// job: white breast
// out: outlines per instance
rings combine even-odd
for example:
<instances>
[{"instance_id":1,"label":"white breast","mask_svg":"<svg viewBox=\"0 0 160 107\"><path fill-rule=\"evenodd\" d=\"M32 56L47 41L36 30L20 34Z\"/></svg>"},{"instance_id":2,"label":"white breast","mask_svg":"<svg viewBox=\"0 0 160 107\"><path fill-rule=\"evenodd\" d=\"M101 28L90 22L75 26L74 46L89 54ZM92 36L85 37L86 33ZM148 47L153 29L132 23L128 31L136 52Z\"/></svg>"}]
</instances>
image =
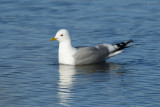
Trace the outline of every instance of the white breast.
<instances>
[{"instance_id":1,"label":"white breast","mask_svg":"<svg viewBox=\"0 0 160 107\"><path fill-rule=\"evenodd\" d=\"M76 50L76 49L72 47L73 46L66 44L68 45L64 44L60 44L59 47L59 62L60 64L64 64L75 65L75 61L73 55L75 54Z\"/></svg>"}]
</instances>

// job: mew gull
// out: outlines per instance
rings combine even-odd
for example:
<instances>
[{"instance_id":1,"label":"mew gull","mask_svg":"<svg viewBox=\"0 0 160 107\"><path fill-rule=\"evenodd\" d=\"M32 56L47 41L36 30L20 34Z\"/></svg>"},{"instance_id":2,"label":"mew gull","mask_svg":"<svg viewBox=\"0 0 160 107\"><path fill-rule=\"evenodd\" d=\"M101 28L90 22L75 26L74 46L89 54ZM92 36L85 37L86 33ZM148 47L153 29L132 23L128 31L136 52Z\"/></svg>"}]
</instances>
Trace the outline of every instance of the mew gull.
<instances>
[{"instance_id":1,"label":"mew gull","mask_svg":"<svg viewBox=\"0 0 160 107\"><path fill-rule=\"evenodd\" d=\"M93 64L103 62L107 59L116 55L122 52L124 48L131 47L126 44L128 44L134 41L130 40L123 42L112 45L113 44L103 44L97 45L93 47L88 46L75 48L75 47L72 46L70 34L69 34L68 30L64 29L62 29L57 32L55 37L49 40L51 41L58 40L59 42L59 62L60 64L77 65Z\"/></svg>"}]
</instances>

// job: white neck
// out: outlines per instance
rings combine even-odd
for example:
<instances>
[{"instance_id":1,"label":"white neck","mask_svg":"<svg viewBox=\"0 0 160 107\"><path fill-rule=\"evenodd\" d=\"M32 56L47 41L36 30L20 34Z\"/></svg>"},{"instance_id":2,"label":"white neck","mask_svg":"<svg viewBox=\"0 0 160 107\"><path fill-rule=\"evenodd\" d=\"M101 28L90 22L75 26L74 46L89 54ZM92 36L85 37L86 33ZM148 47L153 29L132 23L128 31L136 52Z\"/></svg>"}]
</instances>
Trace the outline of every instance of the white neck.
<instances>
[{"instance_id":1,"label":"white neck","mask_svg":"<svg viewBox=\"0 0 160 107\"><path fill-rule=\"evenodd\" d=\"M73 56L76 50L74 47L73 48L70 40L65 40L67 41L63 41L59 43L59 63L64 64L73 64L74 62L74 60L72 56Z\"/></svg>"}]
</instances>

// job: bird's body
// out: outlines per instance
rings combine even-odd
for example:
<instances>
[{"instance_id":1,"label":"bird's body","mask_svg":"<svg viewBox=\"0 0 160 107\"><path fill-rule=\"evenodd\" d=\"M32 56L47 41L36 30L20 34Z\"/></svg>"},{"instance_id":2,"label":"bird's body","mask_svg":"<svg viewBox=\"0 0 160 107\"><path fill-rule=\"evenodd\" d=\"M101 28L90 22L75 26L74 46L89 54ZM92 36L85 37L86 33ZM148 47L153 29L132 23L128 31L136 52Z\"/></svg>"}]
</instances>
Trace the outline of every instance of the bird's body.
<instances>
[{"instance_id":1,"label":"bird's body","mask_svg":"<svg viewBox=\"0 0 160 107\"><path fill-rule=\"evenodd\" d=\"M58 31L55 37L56 38L52 38L51 41L56 40L60 41L59 42L59 62L60 64L77 65L93 64L103 62L107 59L118 54L122 52L124 48L129 47L126 45L133 41L131 40L117 44L113 45L109 44L102 44L92 47L86 47L88 46L76 48L72 46L71 40L69 32L65 29L62 29Z\"/></svg>"}]
</instances>

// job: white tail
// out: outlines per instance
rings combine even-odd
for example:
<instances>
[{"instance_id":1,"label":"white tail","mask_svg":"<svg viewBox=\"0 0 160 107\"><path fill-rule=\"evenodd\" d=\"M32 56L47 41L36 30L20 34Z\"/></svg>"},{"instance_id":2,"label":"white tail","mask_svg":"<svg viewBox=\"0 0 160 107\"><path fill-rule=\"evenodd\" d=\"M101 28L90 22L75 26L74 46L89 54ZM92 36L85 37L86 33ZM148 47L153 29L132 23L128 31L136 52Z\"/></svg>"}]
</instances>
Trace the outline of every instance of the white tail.
<instances>
[{"instance_id":1,"label":"white tail","mask_svg":"<svg viewBox=\"0 0 160 107\"><path fill-rule=\"evenodd\" d=\"M110 54L109 55L108 57L110 58L119 54L124 51L122 50L118 50L120 51L116 51Z\"/></svg>"}]
</instances>

